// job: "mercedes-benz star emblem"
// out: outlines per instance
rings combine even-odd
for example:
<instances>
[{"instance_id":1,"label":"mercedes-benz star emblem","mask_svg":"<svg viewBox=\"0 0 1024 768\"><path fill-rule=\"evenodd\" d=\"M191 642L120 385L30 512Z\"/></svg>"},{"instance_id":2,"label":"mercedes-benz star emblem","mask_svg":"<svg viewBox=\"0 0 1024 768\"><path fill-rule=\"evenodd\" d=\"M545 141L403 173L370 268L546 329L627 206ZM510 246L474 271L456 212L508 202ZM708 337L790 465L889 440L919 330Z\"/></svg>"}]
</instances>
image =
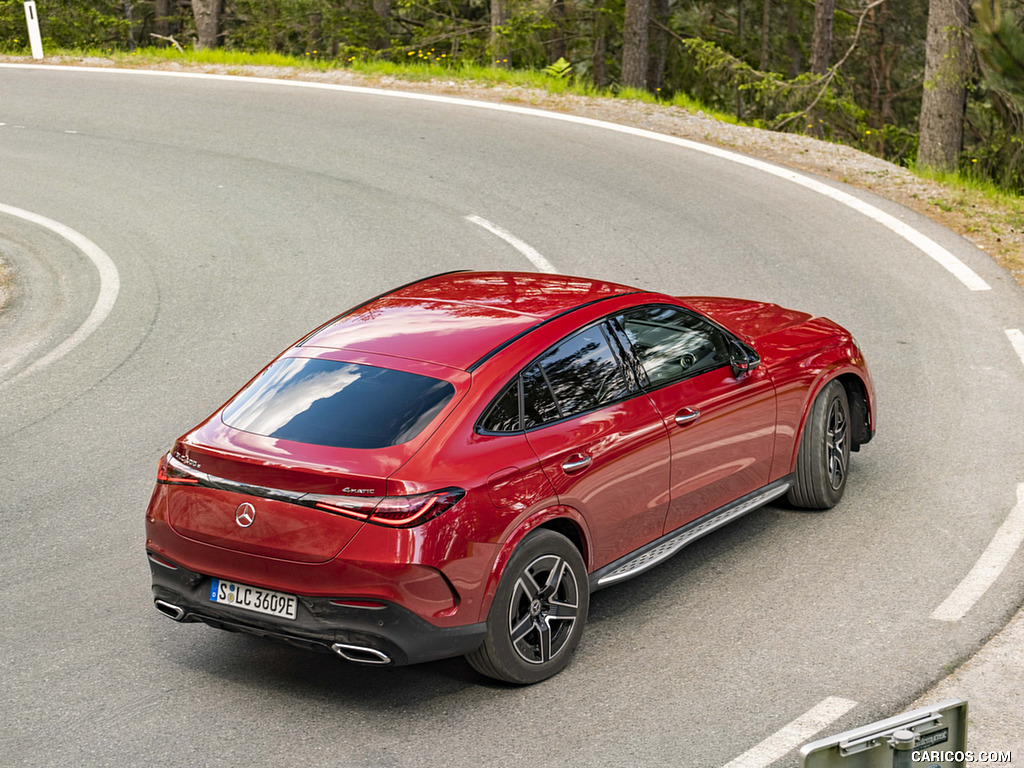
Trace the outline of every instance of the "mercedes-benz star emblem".
<instances>
[{"instance_id":1,"label":"mercedes-benz star emblem","mask_svg":"<svg viewBox=\"0 0 1024 768\"><path fill-rule=\"evenodd\" d=\"M251 526L255 519L256 512L254 506L250 503L246 502L238 506L236 510L235 517L236 522L240 527L247 528Z\"/></svg>"}]
</instances>

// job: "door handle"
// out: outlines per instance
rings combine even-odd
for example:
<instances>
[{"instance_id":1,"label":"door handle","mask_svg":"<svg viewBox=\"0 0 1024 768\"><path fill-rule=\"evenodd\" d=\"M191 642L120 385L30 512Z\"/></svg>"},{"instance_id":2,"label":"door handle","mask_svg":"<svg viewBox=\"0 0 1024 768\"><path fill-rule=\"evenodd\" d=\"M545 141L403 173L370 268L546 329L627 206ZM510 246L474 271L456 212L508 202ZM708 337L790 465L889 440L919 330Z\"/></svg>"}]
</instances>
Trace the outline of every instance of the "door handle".
<instances>
[{"instance_id":1,"label":"door handle","mask_svg":"<svg viewBox=\"0 0 1024 768\"><path fill-rule=\"evenodd\" d=\"M701 416L699 409L691 408L684 408L675 415L675 421L678 426L685 426L694 423Z\"/></svg>"},{"instance_id":2,"label":"door handle","mask_svg":"<svg viewBox=\"0 0 1024 768\"><path fill-rule=\"evenodd\" d=\"M573 454L564 461L561 466L566 473L571 473L579 471L589 466L592 461L592 457L584 454Z\"/></svg>"}]
</instances>

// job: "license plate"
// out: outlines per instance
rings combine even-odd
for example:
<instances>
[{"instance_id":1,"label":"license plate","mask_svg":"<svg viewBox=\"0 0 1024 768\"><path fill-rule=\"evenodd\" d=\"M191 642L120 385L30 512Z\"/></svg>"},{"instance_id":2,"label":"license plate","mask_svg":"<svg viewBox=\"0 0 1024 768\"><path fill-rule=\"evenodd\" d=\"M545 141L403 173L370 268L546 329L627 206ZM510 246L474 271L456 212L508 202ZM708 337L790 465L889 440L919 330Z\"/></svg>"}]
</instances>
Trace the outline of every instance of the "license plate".
<instances>
[{"instance_id":1,"label":"license plate","mask_svg":"<svg viewBox=\"0 0 1024 768\"><path fill-rule=\"evenodd\" d=\"M212 579L210 595L211 602L233 606L241 609L294 620L296 616L297 597L291 595L221 579Z\"/></svg>"}]
</instances>

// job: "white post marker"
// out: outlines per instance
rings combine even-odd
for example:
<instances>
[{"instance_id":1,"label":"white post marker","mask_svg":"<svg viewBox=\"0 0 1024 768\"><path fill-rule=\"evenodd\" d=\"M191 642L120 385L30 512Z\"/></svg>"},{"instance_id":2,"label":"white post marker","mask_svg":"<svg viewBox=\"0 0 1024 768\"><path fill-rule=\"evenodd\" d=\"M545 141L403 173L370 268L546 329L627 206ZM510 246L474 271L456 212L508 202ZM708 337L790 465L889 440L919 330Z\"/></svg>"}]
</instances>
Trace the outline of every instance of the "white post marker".
<instances>
[{"instance_id":1,"label":"white post marker","mask_svg":"<svg viewBox=\"0 0 1024 768\"><path fill-rule=\"evenodd\" d=\"M33 57L38 60L44 58L37 12L35 0L27 0L24 4L26 18L31 49Z\"/></svg>"}]
</instances>

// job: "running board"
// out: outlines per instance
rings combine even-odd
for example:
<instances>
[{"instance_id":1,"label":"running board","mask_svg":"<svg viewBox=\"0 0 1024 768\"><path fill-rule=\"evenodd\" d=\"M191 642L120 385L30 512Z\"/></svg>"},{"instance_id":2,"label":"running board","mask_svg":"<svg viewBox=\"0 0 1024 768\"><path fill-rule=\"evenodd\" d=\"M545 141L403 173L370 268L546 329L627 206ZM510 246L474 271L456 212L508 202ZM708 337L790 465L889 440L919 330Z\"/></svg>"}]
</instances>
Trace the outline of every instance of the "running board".
<instances>
[{"instance_id":1,"label":"running board","mask_svg":"<svg viewBox=\"0 0 1024 768\"><path fill-rule=\"evenodd\" d=\"M766 504L787 492L791 485L791 477L786 477L715 511L654 541L594 572L589 578L591 591L634 577L674 555L682 548L708 533Z\"/></svg>"}]
</instances>

